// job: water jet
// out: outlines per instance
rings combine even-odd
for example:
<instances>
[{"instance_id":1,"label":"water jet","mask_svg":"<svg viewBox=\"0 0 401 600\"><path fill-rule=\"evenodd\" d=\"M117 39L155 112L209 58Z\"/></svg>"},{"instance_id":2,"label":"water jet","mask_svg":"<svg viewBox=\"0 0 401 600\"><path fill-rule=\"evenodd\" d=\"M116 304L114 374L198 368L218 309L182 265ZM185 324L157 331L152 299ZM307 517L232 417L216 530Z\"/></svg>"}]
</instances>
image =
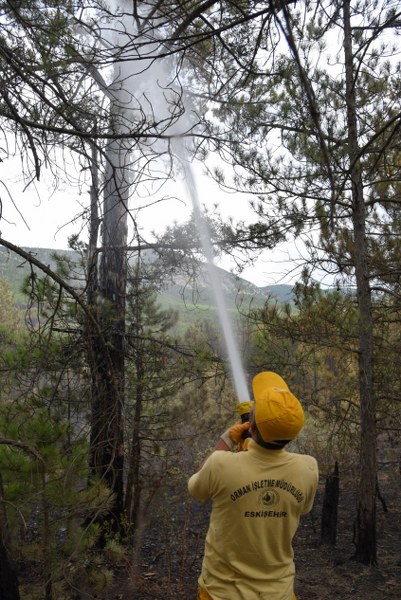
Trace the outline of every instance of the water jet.
<instances>
[{"instance_id":1,"label":"water jet","mask_svg":"<svg viewBox=\"0 0 401 600\"><path fill-rule=\"evenodd\" d=\"M248 403L250 399L243 366L240 356L237 342L234 335L232 323L229 314L228 308L225 301L224 292L214 259L214 253L209 228L205 217L202 212L196 183L192 167L190 163L184 154L184 146L181 139L178 138L176 143L177 153L183 168L185 176L185 181L192 204L195 222L198 228L201 245L206 261L206 265L224 339L232 378L239 403Z\"/></svg>"}]
</instances>

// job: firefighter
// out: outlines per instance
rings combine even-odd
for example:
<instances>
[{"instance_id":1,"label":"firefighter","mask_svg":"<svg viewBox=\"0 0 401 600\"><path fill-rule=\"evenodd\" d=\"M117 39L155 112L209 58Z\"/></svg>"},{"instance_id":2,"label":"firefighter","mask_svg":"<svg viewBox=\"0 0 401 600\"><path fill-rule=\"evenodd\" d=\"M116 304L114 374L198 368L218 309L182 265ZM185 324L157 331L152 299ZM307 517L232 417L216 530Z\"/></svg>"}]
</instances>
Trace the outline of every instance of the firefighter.
<instances>
[{"instance_id":1,"label":"firefighter","mask_svg":"<svg viewBox=\"0 0 401 600\"><path fill-rule=\"evenodd\" d=\"M295 568L292 541L302 515L311 511L318 482L318 466L314 457L289 452L284 447L297 436L304 424L304 413L300 402L291 392L282 377L273 372L266 371L255 375L252 384L254 401L248 423L237 423L222 435L211 454L198 471L189 479L188 488L191 495L198 500L212 500L212 507L199 583L198 600L295 600L294 587ZM242 440L246 429L250 434L249 440Z\"/></svg>"}]
</instances>

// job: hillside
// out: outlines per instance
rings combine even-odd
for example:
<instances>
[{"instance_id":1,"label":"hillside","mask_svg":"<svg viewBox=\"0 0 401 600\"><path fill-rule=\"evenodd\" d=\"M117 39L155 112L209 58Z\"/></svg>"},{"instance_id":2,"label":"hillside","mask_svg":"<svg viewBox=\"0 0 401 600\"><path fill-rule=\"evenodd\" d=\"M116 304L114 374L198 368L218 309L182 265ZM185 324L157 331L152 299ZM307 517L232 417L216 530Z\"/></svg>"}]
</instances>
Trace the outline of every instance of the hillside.
<instances>
[{"instance_id":1,"label":"hillside","mask_svg":"<svg viewBox=\"0 0 401 600\"><path fill-rule=\"evenodd\" d=\"M203 268L195 284L191 285L182 277L168 284L160 293L159 299L162 306L171 308L179 311L181 323L188 323L204 318L207 312L207 318L211 318L215 310L215 301L208 282L207 268ZM270 296L281 302L287 302L291 300L292 287L288 285L276 285L260 288L252 283L229 272L219 268L219 278L224 294L226 304L230 311L245 313L252 307L261 307ZM30 266L18 256L0 247L0 277L4 278L11 286L17 303L24 303L24 297L20 290L24 279L30 272ZM52 269L56 269L55 253L67 256L72 259L77 258L73 251L56 250L44 248L23 248L44 264Z\"/></svg>"}]
</instances>

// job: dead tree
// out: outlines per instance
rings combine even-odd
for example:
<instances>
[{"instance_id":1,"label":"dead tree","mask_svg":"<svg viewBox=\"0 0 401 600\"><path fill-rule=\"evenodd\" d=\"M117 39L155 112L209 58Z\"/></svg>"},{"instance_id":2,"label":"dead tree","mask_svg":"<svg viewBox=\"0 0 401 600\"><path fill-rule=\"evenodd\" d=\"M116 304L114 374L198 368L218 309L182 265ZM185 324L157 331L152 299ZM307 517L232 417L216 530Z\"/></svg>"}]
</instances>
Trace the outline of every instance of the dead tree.
<instances>
[{"instance_id":1,"label":"dead tree","mask_svg":"<svg viewBox=\"0 0 401 600\"><path fill-rule=\"evenodd\" d=\"M336 461L335 464L334 471L326 477L325 491L323 501L321 528L321 535L320 539L321 543L326 543L334 546L336 544L337 528L338 507L339 497L339 471L338 464Z\"/></svg>"}]
</instances>

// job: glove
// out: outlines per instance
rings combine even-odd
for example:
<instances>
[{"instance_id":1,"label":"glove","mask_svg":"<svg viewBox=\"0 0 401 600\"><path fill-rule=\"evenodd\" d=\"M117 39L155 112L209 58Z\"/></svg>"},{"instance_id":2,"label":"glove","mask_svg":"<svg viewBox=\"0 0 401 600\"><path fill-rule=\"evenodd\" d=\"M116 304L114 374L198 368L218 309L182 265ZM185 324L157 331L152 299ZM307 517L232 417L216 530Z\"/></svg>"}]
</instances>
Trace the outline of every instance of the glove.
<instances>
[{"instance_id":1,"label":"glove","mask_svg":"<svg viewBox=\"0 0 401 600\"><path fill-rule=\"evenodd\" d=\"M242 440L242 436L243 432L249 428L250 424L249 422L244 423L238 422L228 429L221 435L221 439L225 442L232 452L240 443L240 450L248 448L241 448L241 444L247 440Z\"/></svg>"},{"instance_id":2,"label":"glove","mask_svg":"<svg viewBox=\"0 0 401 600\"><path fill-rule=\"evenodd\" d=\"M249 443L252 438L250 437L246 437L248 438L242 439L240 441L239 446L237 450L240 451L247 451L248 449Z\"/></svg>"}]
</instances>

